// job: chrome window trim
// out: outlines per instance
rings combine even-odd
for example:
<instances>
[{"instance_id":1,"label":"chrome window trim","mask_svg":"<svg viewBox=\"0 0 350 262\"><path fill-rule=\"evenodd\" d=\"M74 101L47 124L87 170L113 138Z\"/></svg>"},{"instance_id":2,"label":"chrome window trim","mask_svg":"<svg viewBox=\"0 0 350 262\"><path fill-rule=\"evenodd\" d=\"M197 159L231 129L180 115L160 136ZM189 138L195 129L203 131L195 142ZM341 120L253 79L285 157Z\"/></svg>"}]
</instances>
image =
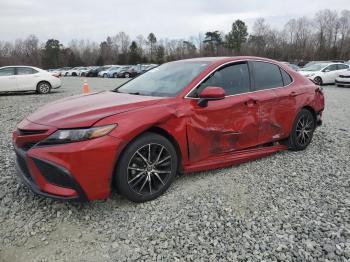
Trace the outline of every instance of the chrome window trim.
<instances>
[{"instance_id":1,"label":"chrome window trim","mask_svg":"<svg viewBox=\"0 0 350 262\"><path fill-rule=\"evenodd\" d=\"M294 83L294 78L285 70L279 65L273 62L263 60L249 59L245 59L243 60L230 61L218 66L207 74L203 79L188 92L184 97L184 99L191 99L198 100L201 98L190 97L189 94L194 90L201 84L205 81L208 76L209 76L214 72L222 67L227 66L225 65L232 64L242 62L263 62L272 64L277 66L282 70L283 70L290 76L292 80L289 84L285 86L272 88L260 90L253 91L237 94L224 96L227 97L238 96L246 94L261 92L263 91L284 88L288 87ZM281 78L283 78L282 76L281 74Z\"/></svg>"}]
</instances>

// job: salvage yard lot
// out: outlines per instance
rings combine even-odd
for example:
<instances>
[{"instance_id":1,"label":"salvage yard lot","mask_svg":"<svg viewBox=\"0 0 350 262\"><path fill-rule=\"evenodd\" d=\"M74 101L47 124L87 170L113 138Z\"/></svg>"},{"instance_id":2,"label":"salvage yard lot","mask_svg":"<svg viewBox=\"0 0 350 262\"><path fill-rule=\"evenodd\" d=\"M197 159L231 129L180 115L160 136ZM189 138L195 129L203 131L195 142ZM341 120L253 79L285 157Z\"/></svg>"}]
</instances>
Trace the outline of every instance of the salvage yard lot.
<instances>
[{"instance_id":1,"label":"salvage yard lot","mask_svg":"<svg viewBox=\"0 0 350 262\"><path fill-rule=\"evenodd\" d=\"M11 134L18 122L31 112L46 103L63 97L82 93L83 78L62 77L63 87L47 95L26 94L0 95L1 128L0 133L0 261L91 261L158 260L163 261L176 260L241 260L250 259L254 261L267 260L310 260L314 259L344 261L350 257L350 89L325 86L326 107L323 120L324 124L315 132L313 141L306 151L298 152L287 151L234 167L199 173L179 177L165 194L154 201L138 204L127 201L114 193L109 199L85 204L74 204L56 201L35 196L27 189L17 183L11 139ZM124 79L108 79L88 78L90 91L110 90L124 82Z\"/></svg>"}]
</instances>

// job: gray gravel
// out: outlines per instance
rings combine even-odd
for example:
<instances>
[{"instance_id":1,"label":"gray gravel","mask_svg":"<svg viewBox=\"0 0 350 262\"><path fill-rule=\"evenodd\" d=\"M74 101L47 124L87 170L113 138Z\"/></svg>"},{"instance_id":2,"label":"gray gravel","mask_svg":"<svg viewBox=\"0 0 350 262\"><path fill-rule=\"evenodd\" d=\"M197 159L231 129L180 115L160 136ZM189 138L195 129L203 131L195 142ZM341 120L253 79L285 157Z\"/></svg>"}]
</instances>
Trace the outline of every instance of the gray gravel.
<instances>
[{"instance_id":1,"label":"gray gravel","mask_svg":"<svg viewBox=\"0 0 350 262\"><path fill-rule=\"evenodd\" d=\"M228 168L179 177L165 195L154 201L141 204L132 203L114 194L107 201L98 201L82 205L55 201L35 196L27 189L17 184L14 163L14 155L11 143L11 132L19 121L44 103L82 92L82 78L65 78L63 89L49 95L12 95L0 96L0 112L1 118L0 143L0 261L124 261L128 260L195 261L350 261L350 106L350 89L332 87L324 87L327 105L324 115L324 125L316 131L313 142L309 148L302 152L283 152L259 160ZM88 79L92 90L110 89L121 82L114 79Z\"/></svg>"}]
</instances>

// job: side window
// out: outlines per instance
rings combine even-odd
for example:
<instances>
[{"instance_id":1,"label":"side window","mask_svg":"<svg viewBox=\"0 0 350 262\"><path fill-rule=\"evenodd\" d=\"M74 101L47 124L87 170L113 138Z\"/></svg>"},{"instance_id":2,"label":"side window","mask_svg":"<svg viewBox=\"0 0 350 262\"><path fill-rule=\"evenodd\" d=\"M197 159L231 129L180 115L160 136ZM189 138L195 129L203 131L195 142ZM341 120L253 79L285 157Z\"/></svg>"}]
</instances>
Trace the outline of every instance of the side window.
<instances>
[{"instance_id":1,"label":"side window","mask_svg":"<svg viewBox=\"0 0 350 262\"><path fill-rule=\"evenodd\" d=\"M337 64L334 64L327 66L324 71L329 70L329 71L333 71L337 70Z\"/></svg>"},{"instance_id":2,"label":"side window","mask_svg":"<svg viewBox=\"0 0 350 262\"><path fill-rule=\"evenodd\" d=\"M8 76L15 75L15 71L13 67L10 67L6 68L0 69L0 76Z\"/></svg>"},{"instance_id":3,"label":"side window","mask_svg":"<svg viewBox=\"0 0 350 262\"><path fill-rule=\"evenodd\" d=\"M222 87L225 91L226 95L232 95L244 93L250 91L250 78L248 64L246 63L238 63L240 64L235 64L227 66L218 70L207 78L204 82L201 83L197 89L195 94L191 94L191 96L197 97L198 95L205 87L212 86Z\"/></svg>"},{"instance_id":4,"label":"side window","mask_svg":"<svg viewBox=\"0 0 350 262\"><path fill-rule=\"evenodd\" d=\"M27 75L36 73L37 71L31 68L27 67L17 67L17 75Z\"/></svg>"},{"instance_id":5,"label":"side window","mask_svg":"<svg viewBox=\"0 0 350 262\"><path fill-rule=\"evenodd\" d=\"M338 64L338 70L348 69L350 67L348 65L344 64Z\"/></svg>"},{"instance_id":6,"label":"side window","mask_svg":"<svg viewBox=\"0 0 350 262\"><path fill-rule=\"evenodd\" d=\"M282 75L283 83L284 86L288 85L292 82L292 78L291 77L285 70L281 69L280 70Z\"/></svg>"},{"instance_id":7,"label":"side window","mask_svg":"<svg viewBox=\"0 0 350 262\"><path fill-rule=\"evenodd\" d=\"M278 66L270 63L264 62L253 62L254 66L255 78L255 89L258 90L263 90L273 88L281 87L283 86L283 82L280 70Z\"/></svg>"}]
</instances>

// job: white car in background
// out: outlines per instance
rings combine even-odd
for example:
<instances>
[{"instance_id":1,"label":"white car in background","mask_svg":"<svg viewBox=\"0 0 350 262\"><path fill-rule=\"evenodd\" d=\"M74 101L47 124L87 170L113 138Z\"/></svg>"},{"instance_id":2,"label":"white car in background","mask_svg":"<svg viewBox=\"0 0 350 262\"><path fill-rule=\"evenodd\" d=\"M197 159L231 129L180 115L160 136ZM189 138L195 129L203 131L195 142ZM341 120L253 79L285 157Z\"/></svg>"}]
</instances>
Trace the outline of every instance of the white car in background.
<instances>
[{"instance_id":1,"label":"white car in background","mask_svg":"<svg viewBox=\"0 0 350 262\"><path fill-rule=\"evenodd\" d=\"M67 71L66 70L65 76L78 76L80 75L80 71L82 67L75 67L71 69Z\"/></svg>"},{"instance_id":2,"label":"white car in background","mask_svg":"<svg viewBox=\"0 0 350 262\"><path fill-rule=\"evenodd\" d=\"M317 63L301 69L298 72L308 78L312 80L319 85L326 84L334 84L337 77L344 72L349 68L349 65L342 63Z\"/></svg>"},{"instance_id":3,"label":"white car in background","mask_svg":"<svg viewBox=\"0 0 350 262\"><path fill-rule=\"evenodd\" d=\"M117 65L108 65L104 66L105 68L105 70L101 71L98 73L98 77L106 77L104 78L108 77L108 71L113 67L120 67Z\"/></svg>"},{"instance_id":4,"label":"white car in background","mask_svg":"<svg viewBox=\"0 0 350 262\"><path fill-rule=\"evenodd\" d=\"M340 74L339 77L336 78L335 82L338 87L341 86L346 87L350 87L350 69Z\"/></svg>"},{"instance_id":5,"label":"white car in background","mask_svg":"<svg viewBox=\"0 0 350 262\"><path fill-rule=\"evenodd\" d=\"M35 67L25 66L7 66L0 68L0 92L26 91L35 91L41 94L45 94L50 93L51 89L55 89L61 87L61 81L58 76L55 76L48 72L44 70Z\"/></svg>"}]
</instances>

